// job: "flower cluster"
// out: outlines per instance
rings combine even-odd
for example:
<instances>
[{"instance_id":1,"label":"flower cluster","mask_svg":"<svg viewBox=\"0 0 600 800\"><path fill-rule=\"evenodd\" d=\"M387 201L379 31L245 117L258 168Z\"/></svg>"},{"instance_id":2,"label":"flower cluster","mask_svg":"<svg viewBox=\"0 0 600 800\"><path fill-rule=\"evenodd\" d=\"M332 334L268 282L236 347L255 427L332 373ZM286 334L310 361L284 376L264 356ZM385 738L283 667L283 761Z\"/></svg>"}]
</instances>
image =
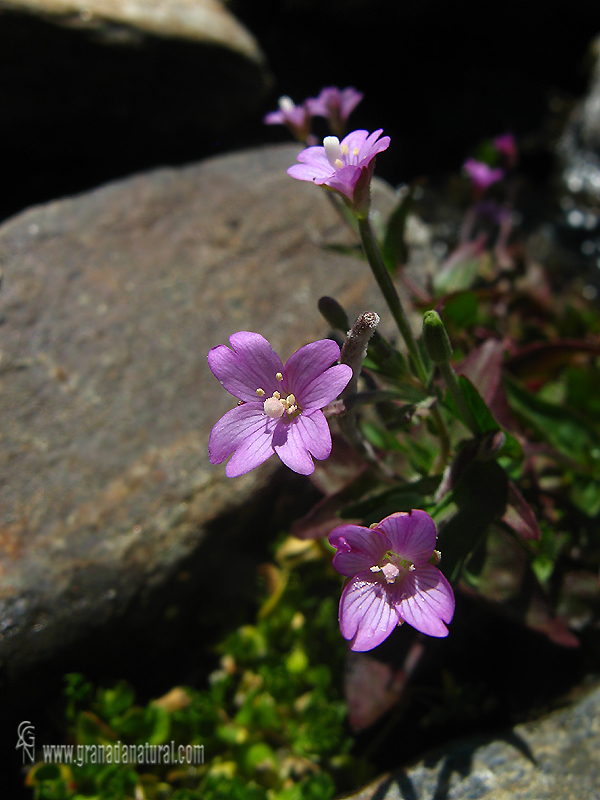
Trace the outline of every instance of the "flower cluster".
<instances>
[{"instance_id":1,"label":"flower cluster","mask_svg":"<svg viewBox=\"0 0 600 800\"><path fill-rule=\"evenodd\" d=\"M208 355L209 367L226 390L241 402L225 414L212 429L209 441L209 457L212 464L219 464L231 457L226 467L227 477L235 477L245 474L266 461L274 453L293 471L306 476L314 471L313 457L321 461L329 456L332 445L330 431L322 409L338 396L352 377L352 368L343 364L332 365L339 359L340 349L333 340L319 340L301 348L284 364L266 339L259 334L242 331L230 336L231 349L223 344L213 348Z\"/></svg>"},{"instance_id":2,"label":"flower cluster","mask_svg":"<svg viewBox=\"0 0 600 800\"><path fill-rule=\"evenodd\" d=\"M443 638L449 633L446 626L453 618L455 603L452 588L442 573L430 560L435 557L436 529L432 518L423 510L413 510L409 513L399 512L387 517L372 529L346 523L338 527L329 535L329 542L337 551L333 559L335 570L350 578L341 596L339 614L341 633L355 651L368 651L381 644L399 624L406 622L422 633Z\"/></svg>"},{"instance_id":3,"label":"flower cluster","mask_svg":"<svg viewBox=\"0 0 600 800\"><path fill-rule=\"evenodd\" d=\"M268 113L264 118L265 124L282 124L286 126L295 138L302 142L310 142L311 117L321 116L327 120L332 132L339 136L343 136L349 115L363 98L363 94L352 87L348 87L342 90L336 87L324 87L316 98L308 98L298 106L287 96L282 96L278 102L279 107L277 111Z\"/></svg>"}]
</instances>

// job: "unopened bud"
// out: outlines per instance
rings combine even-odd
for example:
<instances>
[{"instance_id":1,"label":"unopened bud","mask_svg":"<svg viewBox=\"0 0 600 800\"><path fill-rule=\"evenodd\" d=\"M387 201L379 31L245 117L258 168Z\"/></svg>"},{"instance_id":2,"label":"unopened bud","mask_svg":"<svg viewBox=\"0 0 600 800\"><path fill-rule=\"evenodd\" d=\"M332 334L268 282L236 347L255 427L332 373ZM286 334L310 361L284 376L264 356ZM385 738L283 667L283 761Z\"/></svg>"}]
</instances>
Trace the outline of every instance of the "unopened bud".
<instances>
[{"instance_id":1,"label":"unopened bud","mask_svg":"<svg viewBox=\"0 0 600 800\"><path fill-rule=\"evenodd\" d=\"M439 314L435 310L425 312L423 320L423 337L426 350L429 357L435 365L439 365L449 363L453 352L451 343L447 332L443 322Z\"/></svg>"},{"instance_id":2,"label":"unopened bud","mask_svg":"<svg viewBox=\"0 0 600 800\"><path fill-rule=\"evenodd\" d=\"M349 321L346 313L342 306L333 298L328 296L322 296L318 302L318 309L319 311L332 328L347 332L349 327Z\"/></svg>"},{"instance_id":3,"label":"unopened bud","mask_svg":"<svg viewBox=\"0 0 600 800\"><path fill-rule=\"evenodd\" d=\"M368 343L375 332L380 320L379 314L372 312L366 312L358 317L352 328L348 331L346 340L341 350L340 363L350 365L353 370L353 377L344 391L343 396L355 391L356 387L356 383L364 360L366 356Z\"/></svg>"}]
</instances>

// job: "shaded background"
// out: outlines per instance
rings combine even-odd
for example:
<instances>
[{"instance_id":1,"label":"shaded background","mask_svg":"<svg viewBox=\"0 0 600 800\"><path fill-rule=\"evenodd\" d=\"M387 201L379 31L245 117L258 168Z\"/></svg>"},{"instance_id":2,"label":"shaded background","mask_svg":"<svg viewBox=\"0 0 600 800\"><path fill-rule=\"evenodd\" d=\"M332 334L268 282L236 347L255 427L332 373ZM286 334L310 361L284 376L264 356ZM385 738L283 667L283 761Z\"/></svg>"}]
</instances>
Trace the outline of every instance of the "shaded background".
<instances>
[{"instance_id":1,"label":"shaded background","mask_svg":"<svg viewBox=\"0 0 600 800\"><path fill-rule=\"evenodd\" d=\"M500 5L475 2L363 0L232 0L226 5L256 37L269 63L267 81L243 59L219 48L154 37L124 38L109 30L86 33L11 13L0 14L0 132L5 158L0 218L5 218L32 204L90 189L104 182L156 166L184 164L217 153L289 138L284 129L264 127L262 114L275 107L278 95L287 94L298 102L328 84L353 85L365 93L365 99L352 118L357 127L382 128L392 136L392 147L378 163L378 174L394 183L456 169L482 138L511 130L521 138L522 170L543 182L550 167L552 142L571 102L585 91L589 65L587 45L600 30L600 12L596 2L506 0Z\"/></svg>"}]
</instances>

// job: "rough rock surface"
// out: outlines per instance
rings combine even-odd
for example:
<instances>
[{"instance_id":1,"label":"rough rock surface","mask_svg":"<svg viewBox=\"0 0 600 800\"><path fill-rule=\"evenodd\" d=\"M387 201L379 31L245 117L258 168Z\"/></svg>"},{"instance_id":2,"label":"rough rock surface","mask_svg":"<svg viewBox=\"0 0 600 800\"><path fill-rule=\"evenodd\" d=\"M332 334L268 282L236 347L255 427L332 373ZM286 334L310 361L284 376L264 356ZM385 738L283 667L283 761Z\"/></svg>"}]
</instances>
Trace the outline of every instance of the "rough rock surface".
<instances>
[{"instance_id":1,"label":"rough rock surface","mask_svg":"<svg viewBox=\"0 0 600 800\"><path fill-rule=\"evenodd\" d=\"M506 734L493 737L467 739L450 745L434 753L416 765L389 775L351 797L354 800L464 800L599 800L600 793L600 688L596 688L570 707L553 713L540 720L517 726Z\"/></svg>"},{"instance_id":2,"label":"rough rock surface","mask_svg":"<svg viewBox=\"0 0 600 800\"><path fill-rule=\"evenodd\" d=\"M323 294L333 295L353 314L384 307L369 271L361 260L322 245L354 242L319 188L288 178L285 168L295 161L297 146L287 145L220 157L177 170L160 170L103 187L90 193L28 210L0 227L0 259L5 271L0 301L0 400L2 407L0 469L0 658L10 672L52 654L55 648L75 640L87 626L101 624L121 612L136 593L160 584L176 564L202 542L206 525L228 509L242 506L271 475L276 460L233 482L208 463L206 444L210 428L233 403L208 370L206 352L238 329L260 330L285 359L305 342L327 335L327 326L316 310L316 299ZM390 208L394 192L380 183L374 205ZM426 239L414 254L426 252Z\"/></svg>"}]
</instances>

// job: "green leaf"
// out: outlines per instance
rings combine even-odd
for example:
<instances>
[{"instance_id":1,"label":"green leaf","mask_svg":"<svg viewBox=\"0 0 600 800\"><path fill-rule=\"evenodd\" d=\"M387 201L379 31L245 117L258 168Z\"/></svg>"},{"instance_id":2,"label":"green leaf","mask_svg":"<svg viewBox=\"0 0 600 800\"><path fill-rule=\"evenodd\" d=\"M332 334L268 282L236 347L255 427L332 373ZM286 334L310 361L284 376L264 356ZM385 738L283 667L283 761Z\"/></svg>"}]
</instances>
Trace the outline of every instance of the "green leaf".
<instances>
[{"instance_id":1,"label":"green leaf","mask_svg":"<svg viewBox=\"0 0 600 800\"><path fill-rule=\"evenodd\" d=\"M486 403L470 379L463 375L458 375L458 382L466 402L475 418L480 434L484 435L502 430ZM506 456L510 458L519 459L522 455L522 448L518 441L507 432L503 431L506 438L504 443L497 456ZM444 403L448 409L457 419L463 420L452 397L449 392L445 396Z\"/></svg>"},{"instance_id":2,"label":"green leaf","mask_svg":"<svg viewBox=\"0 0 600 800\"><path fill-rule=\"evenodd\" d=\"M395 206L389 218L382 247L382 254L388 270L394 274L400 265L405 264L408 259L408 249L405 240L406 223L413 204L414 192L417 185L412 185Z\"/></svg>"},{"instance_id":3,"label":"green leaf","mask_svg":"<svg viewBox=\"0 0 600 800\"><path fill-rule=\"evenodd\" d=\"M600 512L600 483L596 477L588 478L581 476L576 476L571 487L570 496L573 503L585 514L591 518L595 518Z\"/></svg>"},{"instance_id":4,"label":"green leaf","mask_svg":"<svg viewBox=\"0 0 600 800\"><path fill-rule=\"evenodd\" d=\"M368 362L365 360L365 367L368 363L370 369L395 381L401 381L406 377L408 369L404 356L376 331L370 340L368 346Z\"/></svg>"},{"instance_id":5,"label":"green leaf","mask_svg":"<svg viewBox=\"0 0 600 800\"><path fill-rule=\"evenodd\" d=\"M589 423L568 409L548 402L537 397L512 379L505 377L505 385L512 408L524 422L534 429L537 435L560 452L580 465L589 468L600 466L600 435Z\"/></svg>"},{"instance_id":6,"label":"green leaf","mask_svg":"<svg viewBox=\"0 0 600 800\"><path fill-rule=\"evenodd\" d=\"M340 511L341 518L361 518L366 525L379 521L395 511L409 511L414 508L423 508L425 497L430 496L436 491L440 481L440 476L426 478L381 492L366 499L347 506Z\"/></svg>"},{"instance_id":7,"label":"green leaf","mask_svg":"<svg viewBox=\"0 0 600 800\"><path fill-rule=\"evenodd\" d=\"M457 485L453 491L453 499L458 508L457 512L444 526L439 539L439 548L442 553L441 569L451 583L457 583L468 556L474 551L488 531L490 524L501 517L505 513L508 495L508 476L496 461L473 461L466 466Z\"/></svg>"},{"instance_id":8,"label":"green leaf","mask_svg":"<svg viewBox=\"0 0 600 800\"><path fill-rule=\"evenodd\" d=\"M446 300L444 307L444 318L461 330L471 327L477 323L479 305L476 294L471 291L467 291L455 295Z\"/></svg>"},{"instance_id":9,"label":"green leaf","mask_svg":"<svg viewBox=\"0 0 600 800\"><path fill-rule=\"evenodd\" d=\"M458 382L463 393L465 400L471 411L475 419L481 434L484 434L497 431L501 429L487 405L471 381L465 375L458 375ZM448 392L445 402L450 411L459 419L462 418L451 395Z\"/></svg>"}]
</instances>

